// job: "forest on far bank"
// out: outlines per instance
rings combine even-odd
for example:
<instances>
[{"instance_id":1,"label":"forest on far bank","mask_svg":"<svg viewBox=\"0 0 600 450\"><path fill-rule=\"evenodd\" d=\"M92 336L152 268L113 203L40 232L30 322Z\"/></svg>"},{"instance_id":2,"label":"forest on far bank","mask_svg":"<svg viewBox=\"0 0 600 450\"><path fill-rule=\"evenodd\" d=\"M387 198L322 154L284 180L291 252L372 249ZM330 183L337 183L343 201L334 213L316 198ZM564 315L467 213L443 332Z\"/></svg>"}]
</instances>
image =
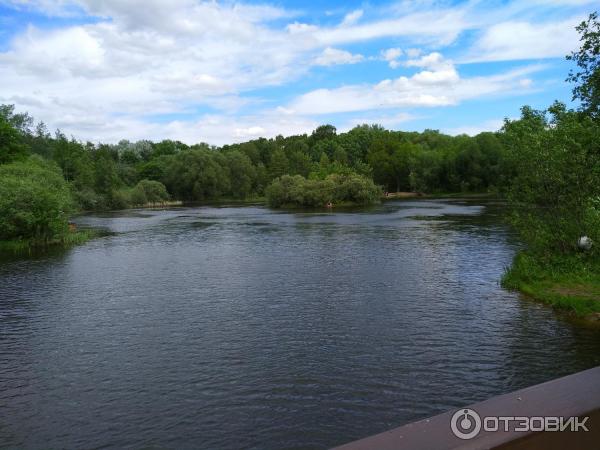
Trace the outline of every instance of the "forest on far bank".
<instances>
[{"instance_id":1,"label":"forest on far bank","mask_svg":"<svg viewBox=\"0 0 600 450\"><path fill-rule=\"evenodd\" d=\"M165 140L159 142L122 140L117 144L97 144L79 141L58 131L51 135L42 122L35 125L30 115L15 113L13 105L1 105L0 110L0 128L2 147L0 163L25 160L33 156L58 167L71 188L77 206L84 210L119 209L135 205L137 198L131 198L132 190L142 180L156 181L164 185L171 198L186 201L216 200L220 198L237 199L262 196L273 180L284 175L299 175L308 179L321 180L332 174L357 174L371 179L386 191L455 192L479 192L496 191L506 184L511 173L501 133L486 132L473 137L465 135L449 136L434 130L426 130L422 133L387 130L378 125L360 125L345 133L338 133L333 125L320 126L309 135L257 139L242 143L217 147L202 143L187 145L179 141Z\"/></svg>"}]
</instances>

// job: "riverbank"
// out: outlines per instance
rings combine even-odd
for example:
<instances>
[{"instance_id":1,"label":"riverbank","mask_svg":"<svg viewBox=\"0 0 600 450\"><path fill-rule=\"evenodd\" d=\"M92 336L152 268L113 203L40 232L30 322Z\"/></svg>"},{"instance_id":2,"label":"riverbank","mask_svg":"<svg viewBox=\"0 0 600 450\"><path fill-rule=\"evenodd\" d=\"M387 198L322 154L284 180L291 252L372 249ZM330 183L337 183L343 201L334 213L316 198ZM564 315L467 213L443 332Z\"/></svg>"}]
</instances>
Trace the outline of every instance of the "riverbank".
<instances>
[{"instance_id":1,"label":"riverbank","mask_svg":"<svg viewBox=\"0 0 600 450\"><path fill-rule=\"evenodd\" d=\"M216 199L212 199L203 201L189 202L185 202L183 206L197 206L208 205L212 206L223 205L253 205L260 204L262 205L267 204L267 200L265 196L249 196L244 198L224 197L220 197Z\"/></svg>"},{"instance_id":2,"label":"riverbank","mask_svg":"<svg viewBox=\"0 0 600 450\"><path fill-rule=\"evenodd\" d=\"M550 305L554 308L566 311L578 317L584 317L593 321L600 321L600 264L596 261L587 260L581 255L559 258L543 261L539 258L525 252L520 252L515 258L511 267L507 270L502 279L502 286L509 289L517 290L534 299Z\"/></svg>"},{"instance_id":3,"label":"riverbank","mask_svg":"<svg viewBox=\"0 0 600 450\"><path fill-rule=\"evenodd\" d=\"M27 239L0 241L0 253L19 253L32 251L59 246L66 248L73 246L82 244L100 235L96 230L89 230L87 229L70 232L60 237L57 237L50 240Z\"/></svg>"},{"instance_id":4,"label":"riverbank","mask_svg":"<svg viewBox=\"0 0 600 450\"><path fill-rule=\"evenodd\" d=\"M381 199L384 200L405 199L426 198L438 198L442 199L451 198L470 198L474 199L481 198L498 197L498 193L492 192L438 192L428 193L407 191L403 192L389 192L382 194Z\"/></svg>"},{"instance_id":5,"label":"riverbank","mask_svg":"<svg viewBox=\"0 0 600 450\"><path fill-rule=\"evenodd\" d=\"M420 192L386 192L382 195L382 199L386 200L412 198L424 197L427 195Z\"/></svg>"},{"instance_id":6,"label":"riverbank","mask_svg":"<svg viewBox=\"0 0 600 450\"><path fill-rule=\"evenodd\" d=\"M183 206L183 201L177 200L171 200L171 201L149 202L148 202L144 204L135 206L135 208L160 208L176 206Z\"/></svg>"}]
</instances>

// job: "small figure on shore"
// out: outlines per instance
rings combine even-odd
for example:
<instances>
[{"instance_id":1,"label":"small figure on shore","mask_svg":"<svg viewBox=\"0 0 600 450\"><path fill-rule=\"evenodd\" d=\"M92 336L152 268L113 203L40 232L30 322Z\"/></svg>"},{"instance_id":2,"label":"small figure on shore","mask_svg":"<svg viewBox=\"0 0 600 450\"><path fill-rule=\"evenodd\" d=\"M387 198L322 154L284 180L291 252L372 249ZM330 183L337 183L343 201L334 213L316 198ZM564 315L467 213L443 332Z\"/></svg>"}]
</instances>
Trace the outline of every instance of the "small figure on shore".
<instances>
[{"instance_id":1,"label":"small figure on shore","mask_svg":"<svg viewBox=\"0 0 600 450\"><path fill-rule=\"evenodd\" d=\"M332 202L330 200L326 205L327 208L332 208L333 206Z\"/></svg>"},{"instance_id":2,"label":"small figure on shore","mask_svg":"<svg viewBox=\"0 0 600 450\"><path fill-rule=\"evenodd\" d=\"M76 230L76 225L74 223L70 222L68 224L68 228L70 232L75 232Z\"/></svg>"}]
</instances>

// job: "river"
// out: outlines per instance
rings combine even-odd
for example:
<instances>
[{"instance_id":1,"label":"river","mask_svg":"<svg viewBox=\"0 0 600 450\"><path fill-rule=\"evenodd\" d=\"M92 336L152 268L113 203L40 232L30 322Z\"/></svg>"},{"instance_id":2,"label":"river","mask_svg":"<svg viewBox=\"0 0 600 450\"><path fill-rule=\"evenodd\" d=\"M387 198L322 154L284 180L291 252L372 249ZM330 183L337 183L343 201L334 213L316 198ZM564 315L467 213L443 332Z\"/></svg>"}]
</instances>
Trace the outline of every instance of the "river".
<instances>
[{"instance_id":1,"label":"river","mask_svg":"<svg viewBox=\"0 0 600 450\"><path fill-rule=\"evenodd\" d=\"M77 224L104 229L110 233L78 247L27 257L4 257L0 262L0 448L88 448L319 449L353 440L438 413L600 364L600 331L582 325L499 286L499 278L520 245L502 221L503 205L492 200L443 200L393 201L369 209L325 212L284 212L257 206L201 207L127 211L78 217Z\"/></svg>"}]
</instances>

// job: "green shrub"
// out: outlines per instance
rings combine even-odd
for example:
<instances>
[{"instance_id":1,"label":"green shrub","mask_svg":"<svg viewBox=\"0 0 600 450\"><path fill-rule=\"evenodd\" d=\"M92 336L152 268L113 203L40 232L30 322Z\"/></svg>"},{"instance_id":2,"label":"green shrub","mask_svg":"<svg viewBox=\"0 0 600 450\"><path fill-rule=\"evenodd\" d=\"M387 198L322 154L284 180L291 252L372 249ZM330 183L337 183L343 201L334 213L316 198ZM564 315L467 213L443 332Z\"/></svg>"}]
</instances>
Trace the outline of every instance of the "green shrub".
<instances>
[{"instance_id":1,"label":"green shrub","mask_svg":"<svg viewBox=\"0 0 600 450\"><path fill-rule=\"evenodd\" d=\"M132 190L128 188L124 188L120 189L114 190L110 192L110 204L109 209L125 209L133 206L132 197Z\"/></svg>"},{"instance_id":2,"label":"green shrub","mask_svg":"<svg viewBox=\"0 0 600 450\"><path fill-rule=\"evenodd\" d=\"M66 233L68 229L68 214L74 210L74 204L68 184L63 178L60 170L55 164L44 161L37 157L32 157L27 160L0 166L0 239L4 240L19 239L32 239L46 241Z\"/></svg>"},{"instance_id":3,"label":"green shrub","mask_svg":"<svg viewBox=\"0 0 600 450\"><path fill-rule=\"evenodd\" d=\"M145 199L144 203L157 203L167 201L170 197L165 186L161 182L145 179L139 182L133 190L137 191L134 198L136 204L143 204L136 201L138 200Z\"/></svg>"},{"instance_id":4,"label":"green shrub","mask_svg":"<svg viewBox=\"0 0 600 450\"><path fill-rule=\"evenodd\" d=\"M328 202L337 203L370 204L378 202L382 191L369 179L357 174L332 174L323 179L307 179L299 175L292 176L285 175L274 180L266 190L266 194L269 205L273 207L290 206L315 207L324 207Z\"/></svg>"},{"instance_id":5,"label":"green shrub","mask_svg":"<svg viewBox=\"0 0 600 450\"><path fill-rule=\"evenodd\" d=\"M143 189L137 186L130 190L130 200L132 205L135 206L139 206L144 205L148 203L148 200L145 193Z\"/></svg>"},{"instance_id":6,"label":"green shrub","mask_svg":"<svg viewBox=\"0 0 600 450\"><path fill-rule=\"evenodd\" d=\"M79 206L81 210L87 211L103 209L106 202L104 197L96 193L93 189L89 188L85 188L81 190L73 189L74 193L73 193L75 201Z\"/></svg>"}]
</instances>

